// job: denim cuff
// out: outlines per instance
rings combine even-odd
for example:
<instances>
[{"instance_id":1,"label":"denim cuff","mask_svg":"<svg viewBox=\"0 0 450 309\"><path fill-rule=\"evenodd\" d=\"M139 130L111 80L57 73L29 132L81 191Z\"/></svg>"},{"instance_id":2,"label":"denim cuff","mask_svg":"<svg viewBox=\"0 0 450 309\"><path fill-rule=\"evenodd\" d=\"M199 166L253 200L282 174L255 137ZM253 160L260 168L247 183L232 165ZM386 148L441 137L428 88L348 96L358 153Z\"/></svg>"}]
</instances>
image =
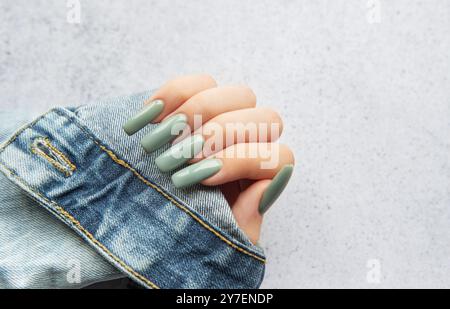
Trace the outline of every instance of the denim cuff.
<instances>
[{"instance_id":1,"label":"denim cuff","mask_svg":"<svg viewBox=\"0 0 450 309\"><path fill-rule=\"evenodd\" d=\"M170 183L170 175L160 173L154 163L154 158L163 152L165 147L149 156L139 145L140 138L154 128L152 124L134 136L128 137L121 129L122 124L142 107L143 100L149 96L149 92L74 108L56 108L16 132L0 149L0 170L48 210L68 225L112 264L137 282L148 288L257 288L262 283L265 259L263 250L250 242L237 225L226 201L218 189L199 185L186 190L177 189Z\"/></svg>"}]
</instances>

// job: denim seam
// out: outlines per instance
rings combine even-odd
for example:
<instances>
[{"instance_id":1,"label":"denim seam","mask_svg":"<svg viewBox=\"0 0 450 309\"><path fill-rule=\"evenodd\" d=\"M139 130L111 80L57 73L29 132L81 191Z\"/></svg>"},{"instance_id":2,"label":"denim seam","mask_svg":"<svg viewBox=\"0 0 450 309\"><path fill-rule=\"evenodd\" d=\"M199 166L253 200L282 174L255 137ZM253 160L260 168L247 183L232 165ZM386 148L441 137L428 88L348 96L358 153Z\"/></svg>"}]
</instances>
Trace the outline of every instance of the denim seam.
<instances>
[{"instance_id":1,"label":"denim seam","mask_svg":"<svg viewBox=\"0 0 450 309\"><path fill-rule=\"evenodd\" d=\"M9 139L4 142L0 144L0 153L2 153L6 147L13 143L17 138L17 137L23 133L26 129L31 128L39 121L45 117L45 116L51 112L51 110L37 118L31 122L19 128Z\"/></svg>"},{"instance_id":2,"label":"denim seam","mask_svg":"<svg viewBox=\"0 0 450 309\"><path fill-rule=\"evenodd\" d=\"M103 145L88 131L77 123L77 119L70 119L68 115L63 114L59 109L52 109L35 120L22 128L17 132L3 145L1 145L0 154L4 149L4 148L13 142L22 132L28 128L32 128L40 119L53 112L65 118L75 125L81 130L102 150L107 153L114 162L129 170L140 180L145 184L155 190L180 209L190 216L202 226L228 245L234 249L251 257L264 264L266 260L254 254L235 244L206 223L189 209L177 201L159 187L152 183L143 176L140 173L124 160L119 158L114 152Z\"/></svg>"},{"instance_id":3,"label":"denim seam","mask_svg":"<svg viewBox=\"0 0 450 309\"><path fill-rule=\"evenodd\" d=\"M140 180L145 184L155 190L172 203L190 216L201 225L216 236L221 240L234 249L251 257L255 259L264 264L266 260L254 254L235 244L228 239L210 226L189 209L185 206L180 203L171 196L164 191L158 186L148 180L143 176L134 168L128 163L124 160L119 158L114 152L99 142L92 133L88 131L84 128L79 125L76 121L72 121L73 125L74 124L81 130L102 150L109 155L112 160L116 163L125 168L129 170ZM71 120L68 116L64 114L60 111L56 109L52 110L52 111L61 116L69 120Z\"/></svg>"},{"instance_id":4,"label":"denim seam","mask_svg":"<svg viewBox=\"0 0 450 309\"><path fill-rule=\"evenodd\" d=\"M52 206L54 210L72 223L80 231L89 239L111 258L126 270L137 278L145 283L156 290L160 288L154 283L141 274L137 272L123 261L112 253L105 245L98 240L88 231L84 228L78 220L77 220L61 206L41 193L36 189L27 184L27 183L12 170L6 166L3 162L0 161L0 165L6 170L10 173L11 177L15 178L19 182L26 188L38 196L47 203Z\"/></svg>"},{"instance_id":5,"label":"denim seam","mask_svg":"<svg viewBox=\"0 0 450 309\"><path fill-rule=\"evenodd\" d=\"M71 176L76 169L76 167L61 151L51 144L50 140L46 137L39 137L34 140L31 148L31 152L35 154L44 158L57 169L67 177ZM67 165L65 167L62 163L51 157L39 148L38 149L37 143L41 143L50 150L51 150L53 155L64 163Z\"/></svg>"},{"instance_id":6,"label":"denim seam","mask_svg":"<svg viewBox=\"0 0 450 309\"><path fill-rule=\"evenodd\" d=\"M255 255L236 245L227 239L216 231L211 227L204 222L188 209L184 206L180 204L174 199L166 193L145 178L141 175L132 167L128 163L123 160L118 158L112 151L101 145L98 145L101 149L107 153L113 161L129 170L140 180L145 184L150 187L154 189L164 196L167 199L189 215L193 218L205 228L214 234L227 244L237 250L254 258L263 263L265 262L265 260Z\"/></svg>"}]
</instances>

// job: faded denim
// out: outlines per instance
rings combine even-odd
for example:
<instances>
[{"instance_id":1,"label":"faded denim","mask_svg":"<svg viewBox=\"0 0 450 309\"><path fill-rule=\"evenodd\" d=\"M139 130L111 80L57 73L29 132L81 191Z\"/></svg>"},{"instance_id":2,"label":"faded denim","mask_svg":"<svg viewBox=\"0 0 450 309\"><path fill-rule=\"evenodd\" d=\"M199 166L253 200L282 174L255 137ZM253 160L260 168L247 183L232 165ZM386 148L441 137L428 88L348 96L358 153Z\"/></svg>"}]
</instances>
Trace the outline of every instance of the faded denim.
<instances>
[{"instance_id":1,"label":"faded denim","mask_svg":"<svg viewBox=\"0 0 450 309\"><path fill-rule=\"evenodd\" d=\"M90 246L86 243L67 226L42 207L23 190L7 178L4 174L0 173L0 288L80 288L97 282L119 278L125 276L105 260ZM19 111L0 111L0 144L9 137L21 126L32 120L29 111L23 110Z\"/></svg>"},{"instance_id":2,"label":"faded denim","mask_svg":"<svg viewBox=\"0 0 450 309\"><path fill-rule=\"evenodd\" d=\"M78 108L56 108L19 130L0 147L0 169L6 176L46 209L70 227L117 269L145 287L152 288L258 288L263 278L265 258L261 248L252 244L237 225L227 202L218 189L200 185L187 189L175 189L170 180L170 174L160 173L153 160L170 146L167 146L149 155L139 145L140 139L156 126L151 124L130 138L121 130L122 124L142 107L142 102L150 93L145 93L132 96L92 103Z\"/></svg>"}]
</instances>

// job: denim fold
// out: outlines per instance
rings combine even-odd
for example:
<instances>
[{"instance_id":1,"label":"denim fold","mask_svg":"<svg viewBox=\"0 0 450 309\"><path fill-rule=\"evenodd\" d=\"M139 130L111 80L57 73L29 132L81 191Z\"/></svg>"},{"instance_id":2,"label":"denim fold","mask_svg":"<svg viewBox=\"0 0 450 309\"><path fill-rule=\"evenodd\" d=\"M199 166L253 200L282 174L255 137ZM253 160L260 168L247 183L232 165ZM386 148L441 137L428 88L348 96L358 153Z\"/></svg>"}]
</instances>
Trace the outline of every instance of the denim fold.
<instances>
[{"instance_id":1,"label":"denim fold","mask_svg":"<svg viewBox=\"0 0 450 309\"><path fill-rule=\"evenodd\" d=\"M138 145L141 138L156 127L152 123L130 138L122 129L123 123L140 109L149 92L134 95L92 103L74 108L55 108L20 129L0 146L0 169L12 182L43 207L67 225L117 270L147 288L259 288L264 275L265 255L259 246L252 244L237 224L226 200L218 188L199 185L186 189L177 189L170 180L170 174L161 173L154 162L155 158L167 149L168 145L149 155Z\"/></svg>"}]
</instances>

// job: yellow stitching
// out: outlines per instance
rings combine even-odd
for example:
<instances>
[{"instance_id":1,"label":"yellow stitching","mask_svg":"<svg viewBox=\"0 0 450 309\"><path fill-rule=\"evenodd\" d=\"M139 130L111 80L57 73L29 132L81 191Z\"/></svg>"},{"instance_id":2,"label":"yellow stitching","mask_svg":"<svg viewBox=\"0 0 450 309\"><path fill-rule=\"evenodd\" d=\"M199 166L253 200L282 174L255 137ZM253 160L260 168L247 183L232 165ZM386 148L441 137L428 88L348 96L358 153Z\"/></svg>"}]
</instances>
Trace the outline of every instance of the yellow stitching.
<instances>
[{"instance_id":1,"label":"yellow stitching","mask_svg":"<svg viewBox=\"0 0 450 309\"><path fill-rule=\"evenodd\" d=\"M120 259L113 254L99 241L88 231L83 227L79 221L78 221L65 210L55 202L47 198L40 193L35 189L26 184L22 179L6 166L4 164L0 163L12 176L24 186L34 193L42 199L49 204L53 205L55 210L62 215L71 222L84 234L110 257L133 275L139 279L143 281L151 287L155 289L159 289L159 287L155 284L142 275L138 273Z\"/></svg>"},{"instance_id":2,"label":"yellow stitching","mask_svg":"<svg viewBox=\"0 0 450 309\"><path fill-rule=\"evenodd\" d=\"M44 158L48 161L57 169L68 177L72 175L73 171L75 171L76 167L64 154L51 144L48 138L36 138L31 148L31 152ZM57 161L51 157L41 149L38 148L37 143L41 143L55 153L55 155L65 163L67 167L61 164L62 163Z\"/></svg>"},{"instance_id":3,"label":"yellow stitching","mask_svg":"<svg viewBox=\"0 0 450 309\"><path fill-rule=\"evenodd\" d=\"M74 121L73 123L81 130L85 132L91 140L110 156L112 160L121 165L125 167L131 171L142 181L147 185L153 188L193 218L208 230L214 234L227 244L237 250L252 257L263 263L267 262L263 258L251 253L244 249L236 245L224 237L204 222L188 209L179 203L159 188L147 180L142 176L133 168L129 164L124 161L120 159L110 150L109 150L94 139L92 138L91 133L87 131L79 125ZM45 116L51 112L53 112L69 120L68 116L64 114L60 111L56 109L53 109L41 116L27 126L24 127L15 134L13 136L9 141L2 146L3 149L0 149L0 153L19 136L22 132L28 128L30 128Z\"/></svg>"},{"instance_id":4,"label":"yellow stitching","mask_svg":"<svg viewBox=\"0 0 450 309\"><path fill-rule=\"evenodd\" d=\"M90 136L92 134L79 125L74 121L73 123L80 129L85 132L92 141L99 147L108 154L113 161L126 168L130 170L134 175L148 186L152 187L154 189L179 208L189 215L206 229L211 232L231 247L265 264L265 259L258 256L238 246L223 236L207 224L201 219L187 208L179 203L169 195L162 190L157 186L153 184L144 177L126 162L123 160L118 158L116 154L112 151L106 147ZM59 110L54 110L54 112L63 117L67 118L69 116L62 114Z\"/></svg>"},{"instance_id":5,"label":"yellow stitching","mask_svg":"<svg viewBox=\"0 0 450 309\"><path fill-rule=\"evenodd\" d=\"M46 113L40 116L33 121L25 125L20 128L5 142L1 144L0 145L0 153L4 151L8 145L9 145L15 141L19 135L20 135L27 129L32 127L39 121L52 111L53 110L51 110Z\"/></svg>"},{"instance_id":6,"label":"yellow stitching","mask_svg":"<svg viewBox=\"0 0 450 309\"><path fill-rule=\"evenodd\" d=\"M73 223L78 228L92 241L98 246L109 256L122 266L124 268L136 277L143 281L153 288L155 289L159 289L159 287L145 277L138 273L125 263L114 255L99 241L83 227L79 221L78 221L60 206L55 206L55 209L61 214Z\"/></svg>"},{"instance_id":7,"label":"yellow stitching","mask_svg":"<svg viewBox=\"0 0 450 309\"><path fill-rule=\"evenodd\" d=\"M174 199L158 187L153 184L146 179L141 175L132 167L128 163L123 160L119 159L112 151L108 149L104 146L99 144L95 139L94 141L97 145L110 156L113 161L124 167L128 169L139 179L147 185L151 187L157 191L174 204L193 218L198 222L205 228L214 234L227 244L237 250L254 258L263 263L265 263L265 259L258 256L249 252L242 248L236 245L227 239L212 228L199 218L187 208L179 203Z\"/></svg>"},{"instance_id":8,"label":"yellow stitching","mask_svg":"<svg viewBox=\"0 0 450 309\"><path fill-rule=\"evenodd\" d=\"M44 138L44 144L57 154L59 157L61 159L67 164L72 172L76 170L76 166L64 155L61 151L51 144L48 138Z\"/></svg>"},{"instance_id":9,"label":"yellow stitching","mask_svg":"<svg viewBox=\"0 0 450 309\"><path fill-rule=\"evenodd\" d=\"M44 158L48 161L57 169L61 172L65 174L67 177L70 176L70 172L69 171L64 169L60 164L41 150L34 148L31 149L32 153L33 153L40 156Z\"/></svg>"}]
</instances>

